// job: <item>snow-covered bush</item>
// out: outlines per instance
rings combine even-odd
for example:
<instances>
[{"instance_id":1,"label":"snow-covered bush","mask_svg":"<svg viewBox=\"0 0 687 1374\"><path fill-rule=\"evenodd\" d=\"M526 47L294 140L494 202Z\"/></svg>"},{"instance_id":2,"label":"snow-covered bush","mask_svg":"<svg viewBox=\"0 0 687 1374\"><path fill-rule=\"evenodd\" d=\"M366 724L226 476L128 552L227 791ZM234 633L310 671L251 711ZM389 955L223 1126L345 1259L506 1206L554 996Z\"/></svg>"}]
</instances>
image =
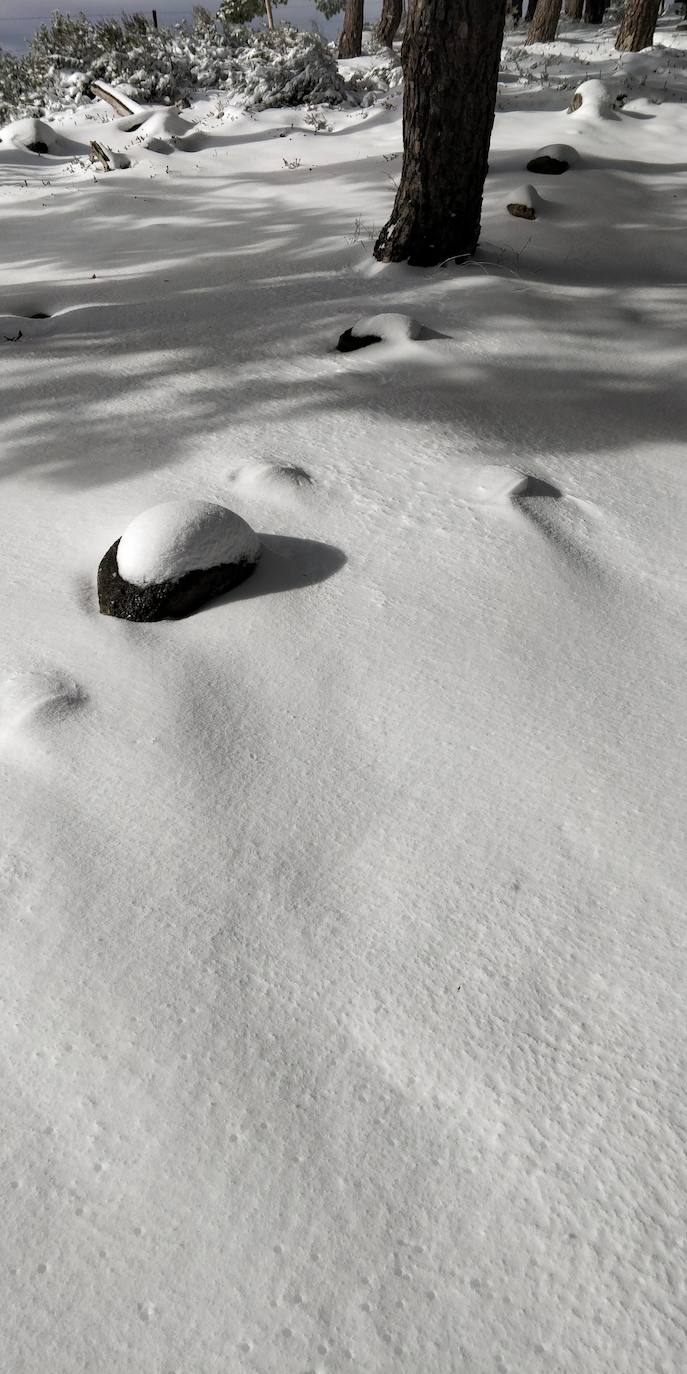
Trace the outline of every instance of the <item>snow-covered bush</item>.
<instances>
[{"instance_id":1,"label":"snow-covered bush","mask_svg":"<svg viewBox=\"0 0 687 1374\"><path fill-rule=\"evenodd\" d=\"M27 55L21 59L0 52L0 123L23 115L37 115L90 98L92 82L99 80L132 88L139 101L170 104L190 98L197 89L224 89L245 107L275 107L308 104L340 104L348 98L331 49L319 36L284 26L272 31L231 27L221 33L206 10L196 15L193 22L155 30L140 15L114 20L91 20L82 14L72 17L57 14L34 35ZM364 80L360 91L356 85L352 99L361 100L361 90L386 89L386 84Z\"/></svg>"},{"instance_id":2,"label":"snow-covered bush","mask_svg":"<svg viewBox=\"0 0 687 1374\"><path fill-rule=\"evenodd\" d=\"M346 100L346 89L330 48L315 34L284 26L269 32L251 33L230 62L225 87L235 93L246 107L269 108L307 104L340 104Z\"/></svg>"}]
</instances>

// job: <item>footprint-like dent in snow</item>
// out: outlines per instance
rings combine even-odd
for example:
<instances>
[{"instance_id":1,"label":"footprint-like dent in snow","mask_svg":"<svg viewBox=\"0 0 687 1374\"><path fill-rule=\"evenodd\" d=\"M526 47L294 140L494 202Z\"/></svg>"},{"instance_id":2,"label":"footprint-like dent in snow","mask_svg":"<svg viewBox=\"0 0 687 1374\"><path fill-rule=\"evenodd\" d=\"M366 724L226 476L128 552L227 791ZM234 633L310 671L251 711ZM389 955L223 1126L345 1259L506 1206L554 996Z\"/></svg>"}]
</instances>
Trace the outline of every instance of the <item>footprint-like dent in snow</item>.
<instances>
[{"instance_id":1,"label":"footprint-like dent in snow","mask_svg":"<svg viewBox=\"0 0 687 1374\"><path fill-rule=\"evenodd\" d=\"M300 465L279 463L268 460L251 460L231 474L231 481L241 489L285 494L311 491L315 484L314 479L308 471Z\"/></svg>"},{"instance_id":2,"label":"footprint-like dent in snow","mask_svg":"<svg viewBox=\"0 0 687 1374\"><path fill-rule=\"evenodd\" d=\"M5 742L18 734L29 735L60 720L85 703L86 695L78 683L57 671L38 669L11 674L0 682L0 741Z\"/></svg>"}]
</instances>

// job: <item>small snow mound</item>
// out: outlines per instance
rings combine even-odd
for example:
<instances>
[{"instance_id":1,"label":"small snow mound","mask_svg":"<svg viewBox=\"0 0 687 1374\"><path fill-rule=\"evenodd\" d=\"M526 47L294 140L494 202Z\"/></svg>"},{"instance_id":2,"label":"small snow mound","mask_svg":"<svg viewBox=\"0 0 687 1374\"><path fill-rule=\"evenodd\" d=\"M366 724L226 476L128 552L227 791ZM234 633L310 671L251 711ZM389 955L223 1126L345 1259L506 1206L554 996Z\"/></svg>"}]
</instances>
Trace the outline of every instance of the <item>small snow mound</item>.
<instances>
[{"instance_id":1,"label":"small snow mound","mask_svg":"<svg viewBox=\"0 0 687 1374\"><path fill-rule=\"evenodd\" d=\"M512 193L508 200L506 208L511 215L532 220L536 219L542 205L542 198L531 184L523 184Z\"/></svg>"},{"instance_id":2,"label":"small snow mound","mask_svg":"<svg viewBox=\"0 0 687 1374\"><path fill-rule=\"evenodd\" d=\"M117 566L121 577L135 586L145 586L178 580L191 572L229 564L254 563L259 557L260 541L247 522L231 510L209 501L188 499L162 503L147 510L134 519L124 531L117 550Z\"/></svg>"},{"instance_id":3,"label":"small snow mound","mask_svg":"<svg viewBox=\"0 0 687 1374\"><path fill-rule=\"evenodd\" d=\"M608 118L613 116L613 96L605 84L598 77L581 83L576 90L572 98L568 112L572 114L582 113L586 115L602 118Z\"/></svg>"},{"instance_id":4,"label":"small snow mound","mask_svg":"<svg viewBox=\"0 0 687 1374\"><path fill-rule=\"evenodd\" d=\"M11 674L0 686L0 737L7 737L36 723L43 723L61 717L85 701L85 694L76 682L53 670L31 670Z\"/></svg>"},{"instance_id":5,"label":"small snow mound","mask_svg":"<svg viewBox=\"0 0 687 1374\"><path fill-rule=\"evenodd\" d=\"M144 143L149 139L173 140L182 139L193 132L196 124L183 119L175 110L169 109L152 110L138 127L138 132Z\"/></svg>"},{"instance_id":6,"label":"small snow mound","mask_svg":"<svg viewBox=\"0 0 687 1374\"><path fill-rule=\"evenodd\" d=\"M5 125L0 131L0 144L9 145L22 150L43 154L49 154L58 155L63 149L63 142L50 125L39 119L31 117L18 120Z\"/></svg>"},{"instance_id":7,"label":"small snow mound","mask_svg":"<svg viewBox=\"0 0 687 1374\"><path fill-rule=\"evenodd\" d=\"M242 487L282 491L306 490L314 485L313 479L306 469L297 465L275 463L268 460L255 460L247 463L232 474L232 480Z\"/></svg>"}]
</instances>

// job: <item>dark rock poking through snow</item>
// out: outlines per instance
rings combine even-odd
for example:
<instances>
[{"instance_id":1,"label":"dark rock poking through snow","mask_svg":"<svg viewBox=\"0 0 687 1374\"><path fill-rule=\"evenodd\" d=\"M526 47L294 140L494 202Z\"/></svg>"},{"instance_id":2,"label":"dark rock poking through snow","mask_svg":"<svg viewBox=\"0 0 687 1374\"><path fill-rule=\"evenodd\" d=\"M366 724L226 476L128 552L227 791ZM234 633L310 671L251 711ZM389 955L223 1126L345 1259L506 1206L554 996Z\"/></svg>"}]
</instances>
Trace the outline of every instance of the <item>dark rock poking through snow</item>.
<instances>
[{"instance_id":1,"label":"dark rock poking through snow","mask_svg":"<svg viewBox=\"0 0 687 1374\"><path fill-rule=\"evenodd\" d=\"M534 157L527 164L527 170L532 172L549 175L559 175L564 173L568 169L569 165L567 161L554 158L547 155Z\"/></svg>"},{"instance_id":2,"label":"dark rock poking through snow","mask_svg":"<svg viewBox=\"0 0 687 1374\"><path fill-rule=\"evenodd\" d=\"M527 164L527 170L537 173L548 175L561 175L578 161L578 154L575 148L566 144L552 144L539 149L535 155Z\"/></svg>"},{"instance_id":3,"label":"dark rock poking through snow","mask_svg":"<svg viewBox=\"0 0 687 1374\"><path fill-rule=\"evenodd\" d=\"M100 563L97 580L99 607L102 614L128 620L146 622L187 617L210 600L235 588L253 572L259 560L261 550L260 541L248 524L232 511L207 501L179 501L165 503L145 512L129 525L121 538L112 545Z\"/></svg>"},{"instance_id":4,"label":"dark rock poking through snow","mask_svg":"<svg viewBox=\"0 0 687 1374\"><path fill-rule=\"evenodd\" d=\"M337 350L341 352L347 352L354 351L382 342L381 336L372 334L368 335L355 335L352 328L349 328L340 335L337 345Z\"/></svg>"}]
</instances>

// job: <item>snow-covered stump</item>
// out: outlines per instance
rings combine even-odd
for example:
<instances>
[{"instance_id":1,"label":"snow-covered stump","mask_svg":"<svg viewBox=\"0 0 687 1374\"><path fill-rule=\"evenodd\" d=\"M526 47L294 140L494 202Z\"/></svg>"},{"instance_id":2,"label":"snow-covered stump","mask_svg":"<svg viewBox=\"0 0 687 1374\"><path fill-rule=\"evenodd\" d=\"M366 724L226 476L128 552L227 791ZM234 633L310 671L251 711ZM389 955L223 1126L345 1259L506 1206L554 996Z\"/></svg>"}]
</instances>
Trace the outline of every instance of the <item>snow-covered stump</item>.
<instances>
[{"instance_id":1,"label":"snow-covered stump","mask_svg":"<svg viewBox=\"0 0 687 1374\"><path fill-rule=\"evenodd\" d=\"M260 558L261 546L257 535L241 517L227 508L208 501L180 500L154 506L135 518L104 556L98 568L97 586L100 613L122 619L147 622L187 617L208 601L235 588L253 572Z\"/></svg>"},{"instance_id":2,"label":"snow-covered stump","mask_svg":"<svg viewBox=\"0 0 687 1374\"><path fill-rule=\"evenodd\" d=\"M506 206L508 212L513 216L535 221L542 204L542 199L532 185L524 184L513 192Z\"/></svg>"},{"instance_id":3,"label":"snow-covered stump","mask_svg":"<svg viewBox=\"0 0 687 1374\"><path fill-rule=\"evenodd\" d=\"M614 117L614 97L605 84L598 77L581 83L574 93L567 113L574 114L582 110L585 115L608 119Z\"/></svg>"},{"instance_id":4,"label":"snow-covered stump","mask_svg":"<svg viewBox=\"0 0 687 1374\"><path fill-rule=\"evenodd\" d=\"M566 144L551 144L539 149L526 165L528 171L546 175L560 175L565 172L579 160L579 156L575 148Z\"/></svg>"}]
</instances>

